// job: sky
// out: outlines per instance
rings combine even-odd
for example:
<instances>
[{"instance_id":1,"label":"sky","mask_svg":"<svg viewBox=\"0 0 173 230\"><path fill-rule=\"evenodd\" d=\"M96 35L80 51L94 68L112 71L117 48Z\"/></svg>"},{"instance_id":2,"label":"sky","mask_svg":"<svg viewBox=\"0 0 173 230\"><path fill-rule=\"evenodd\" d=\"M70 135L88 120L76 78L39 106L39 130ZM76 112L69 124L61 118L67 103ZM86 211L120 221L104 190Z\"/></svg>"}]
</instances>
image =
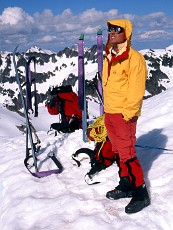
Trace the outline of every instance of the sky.
<instances>
[{"instance_id":1,"label":"sky","mask_svg":"<svg viewBox=\"0 0 173 230\"><path fill-rule=\"evenodd\" d=\"M82 141L82 130L78 130L70 134L59 134L55 137L53 133L47 134L50 125L56 117L49 115L44 106L39 106L39 117L35 118L31 115L31 121L36 129L41 143L41 148L38 157L38 165L39 171L57 169L53 162L47 158L47 154L52 150L63 166L64 169L61 174L48 176L40 179L34 177L28 172L23 163L25 155L25 144L26 140L25 136L18 130L16 126L24 123L24 118L13 112L8 110L0 103L0 205L0 230L55 230L59 229L68 230L98 230L173 230L173 195L172 191L173 185L173 169L172 165L173 157L173 121L172 117L173 111L173 87L160 94L144 101L142 110L142 114L138 121L137 130L137 144L141 146L137 150L137 154L142 166L144 172L145 180L151 199L151 205L136 214L126 214L124 210L125 206L130 202L129 198L117 200L110 200L105 197L106 192L112 190L117 185L119 180L117 164L114 164L93 177L93 181L101 182L94 185L89 185L85 182L84 177L90 169L90 164L86 154L80 154L81 166L77 167L71 157L74 152L82 147L93 149L95 144ZM98 109L95 104L89 104L89 108L90 120L93 115L98 116Z\"/></svg>"},{"instance_id":2,"label":"sky","mask_svg":"<svg viewBox=\"0 0 173 230\"><path fill-rule=\"evenodd\" d=\"M36 0L32 1L26 0L7 0L9 1L0 0L0 51L13 51L16 45L20 45L20 50L24 51L35 45L43 49L49 49L56 52L65 48L76 45L81 34L84 34L85 46L91 46L96 44L96 37L98 29L102 29L104 44L107 39L107 34L106 21L110 19L123 18L131 20L134 26L132 43L133 47L139 50L146 49L165 48L173 43L173 18L172 14L173 2L169 0L139 0L126 0L122 1L104 0L89 0L85 1L77 0L63 0Z\"/></svg>"}]
</instances>

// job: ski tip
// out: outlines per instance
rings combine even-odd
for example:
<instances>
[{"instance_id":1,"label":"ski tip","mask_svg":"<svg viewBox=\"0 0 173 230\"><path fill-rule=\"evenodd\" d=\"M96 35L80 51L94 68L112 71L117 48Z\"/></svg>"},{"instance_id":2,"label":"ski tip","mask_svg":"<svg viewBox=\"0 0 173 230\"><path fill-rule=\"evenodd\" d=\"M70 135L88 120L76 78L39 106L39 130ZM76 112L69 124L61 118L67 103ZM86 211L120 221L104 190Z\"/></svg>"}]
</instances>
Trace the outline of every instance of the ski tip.
<instances>
[{"instance_id":1,"label":"ski tip","mask_svg":"<svg viewBox=\"0 0 173 230\"><path fill-rule=\"evenodd\" d=\"M84 34L81 34L79 40L84 40Z\"/></svg>"},{"instance_id":2,"label":"ski tip","mask_svg":"<svg viewBox=\"0 0 173 230\"><path fill-rule=\"evenodd\" d=\"M102 30L100 28L97 33L97 35L102 35Z\"/></svg>"}]
</instances>

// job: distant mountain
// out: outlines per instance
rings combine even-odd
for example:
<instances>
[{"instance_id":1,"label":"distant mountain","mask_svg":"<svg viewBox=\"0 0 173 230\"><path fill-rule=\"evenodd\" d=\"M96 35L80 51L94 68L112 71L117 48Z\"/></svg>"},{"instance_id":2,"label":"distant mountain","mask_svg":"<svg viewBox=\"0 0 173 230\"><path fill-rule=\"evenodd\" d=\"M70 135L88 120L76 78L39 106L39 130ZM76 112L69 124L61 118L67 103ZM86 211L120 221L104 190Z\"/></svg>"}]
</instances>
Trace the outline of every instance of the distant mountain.
<instances>
[{"instance_id":1,"label":"distant mountain","mask_svg":"<svg viewBox=\"0 0 173 230\"><path fill-rule=\"evenodd\" d=\"M173 44L165 49L159 49L151 50L153 49L146 50L142 50L141 52L144 56L147 63L148 69L148 77L146 83L146 90L148 91L148 95L151 96L158 94L167 89L173 87Z\"/></svg>"},{"instance_id":2,"label":"distant mountain","mask_svg":"<svg viewBox=\"0 0 173 230\"><path fill-rule=\"evenodd\" d=\"M73 90L77 92L78 60L78 53L76 48L69 48L67 47L63 50L56 53L49 50L44 50L36 46L34 46L22 53L16 53L16 59L22 84L25 82L25 71L27 60L32 56L36 56L36 72L34 72L34 67L31 63L32 76L36 79L39 103L45 102L48 92L50 86L69 84L73 86ZM149 72L148 73L148 77L146 85L146 98L160 93L173 86L173 45L165 49L149 50L144 50L140 51L144 56L147 62ZM8 52L0 52L0 102L10 109L17 111L21 108L18 86L16 82L14 69L12 57L12 53ZM97 97L95 90L91 83L97 71L97 49L96 45L89 48L85 48L85 64L86 86L86 93L88 96Z\"/></svg>"}]
</instances>

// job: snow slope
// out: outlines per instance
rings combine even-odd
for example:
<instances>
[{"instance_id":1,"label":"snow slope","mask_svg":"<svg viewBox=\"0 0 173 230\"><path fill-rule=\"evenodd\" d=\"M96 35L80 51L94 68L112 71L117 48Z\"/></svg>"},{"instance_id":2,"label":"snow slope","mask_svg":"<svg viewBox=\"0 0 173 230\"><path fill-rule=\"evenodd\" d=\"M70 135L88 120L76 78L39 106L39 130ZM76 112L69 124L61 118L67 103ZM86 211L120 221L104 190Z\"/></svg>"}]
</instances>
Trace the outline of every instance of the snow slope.
<instances>
[{"instance_id":1,"label":"snow slope","mask_svg":"<svg viewBox=\"0 0 173 230\"><path fill-rule=\"evenodd\" d=\"M46 158L46 154L51 150L55 152L57 157L62 163L64 170L61 174L39 179L30 175L23 165L23 160L25 156L25 136L15 130L15 125L24 122L22 118L0 106L0 179L0 230L55 230L59 229L78 230L98 230L117 230L121 229L126 230L173 230L173 195L172 191L173 185L173 166L172 168L173 156L173 88L172 88L160 94L144 101L142 115L139 119L137 130L137 144L142 147L137 148L138 156L143 167L147 185L151 196L151 205L144 209L138 213L129 215L124 212L124 208L129 203L129 198L115 201L106 199L105 193L116 186L118 181L117 168L115 164L98 174L96 180L102 182L96 185L87 185L83 178L90 168L88 157L83 159L81 167L77 167L72 160L71 156L75 151L81 147L94 147L93 143L84 143L82 140L82 131L80 130L70 134L59 134L55 136L46 132L51 122L52 116L48 115L44 108L39 108L40 114L40 118L32 118L42 142L42 147L38 165L41 171L44 168L51 169L55 168L54 164ZM97 111L92 104L91 114L98 116ZM4 130L4 124L10 121L11 123L6 128L6 133Z\"/></svg>"}]
</instances>

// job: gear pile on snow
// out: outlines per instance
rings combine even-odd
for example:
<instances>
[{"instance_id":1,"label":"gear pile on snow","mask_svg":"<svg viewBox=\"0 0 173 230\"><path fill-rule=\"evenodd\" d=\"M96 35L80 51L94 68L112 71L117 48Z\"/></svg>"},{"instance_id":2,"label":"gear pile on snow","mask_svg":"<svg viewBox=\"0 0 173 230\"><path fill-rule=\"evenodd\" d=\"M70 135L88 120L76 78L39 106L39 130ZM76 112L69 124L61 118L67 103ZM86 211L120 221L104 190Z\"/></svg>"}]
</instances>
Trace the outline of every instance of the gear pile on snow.
<instances>
[{"instance_id":1,"label":"gear pile on snow","mask_svg":"<svg viewBox=\"0 0 173 230\"><path fill-rule=\"evenodd\" d=\"M104 114L101 116L97 117L93 124L89 125L87 129L87 136L90 141L94 141L95 142L95 146L94 150L92 150L88 148L81 148L75 152L72 156L72 159L77 163L78 167L80 166L79 153L83 153L87 154L90 158L91 168L89 172L86 175L85 179L88 184L93 184L98 183L100 182L94 182L92 181L95 174L96 174L102 170L105 169L114 163L116 154L112 151L112 147L107 135L107 131L105 126L104 123Z\"/></svg>"}]
</instances>

